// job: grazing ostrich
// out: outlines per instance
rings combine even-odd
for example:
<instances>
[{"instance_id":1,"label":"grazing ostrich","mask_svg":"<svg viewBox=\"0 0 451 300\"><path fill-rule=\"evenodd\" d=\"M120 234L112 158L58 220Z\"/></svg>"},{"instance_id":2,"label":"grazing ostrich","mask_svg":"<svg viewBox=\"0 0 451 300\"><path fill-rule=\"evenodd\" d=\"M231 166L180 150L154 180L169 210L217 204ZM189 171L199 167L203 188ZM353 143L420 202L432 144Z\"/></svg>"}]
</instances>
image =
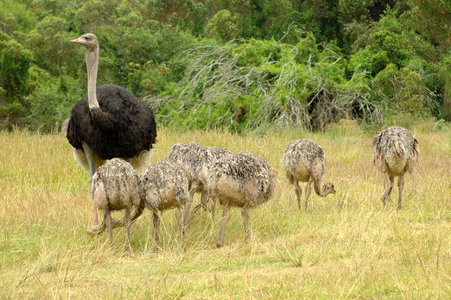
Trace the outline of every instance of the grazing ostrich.
<instances>
[{"instance_id":1,"label":"grazing ostrich","mask_svg":"<svg viewBox=\"0 0 451 300\"><path fill-rule=\"evenodd\" d=\"M224 157L218 160L213 164L208 179L208 184L209 196L218 198L221 205L224 205L220 229L217 243L217 247L222 247L224 244L224 233L225 227L230 217L230 207L241 207L246 241L250 240L250 232L248 224L249 214L249 209L255 207L268 201L272 198L276 182L276 173L267 162L248 153L236 153Z\"/></svg>"},{"instance_id":2,"label":"grazing ostrich","mask_svg":"<svg viewBox=\"0 0 451 300\"><path fill-rule=\"evenodd\" d=\"M147 208L153 212L153 222L155 230L156 251L160 249L159 229L160 223L160 218L158 213L168 209L177 208L176 214L179 227L179 245L183 248L183 237L185 220L187 217L187 211L183 212L185 205L190 205L192 198L189 189L189 182L185 172L181 170L179 165L166 161L162 161L151 166L140 176L140 192L141 198Z\"/></svg>"},{"instance_id":3,"label":"grazing ostrich","mask_svg":"<svg viewBox=\"0 0 451 300\"><path fill-rule=\"evenodd\" d=\"M232 154L228 150L214 147L206 147L197 143L190 142L186 143L180 143L173 145L167 154L165 160L177 164L184 170L188 177L191 197L196 193L201 192L201 205L196 206L195 210L199 209L199 207L203 207L208 210L208 200L206 196L207 192L207 178L212 164L218 159L224 156ZM214 218L215 208L215 202L214 200L210 209L212 214L212 218ZM189 214L190 207L188 205L186 208ZM188 222L189 217L185 220Z\"/></svg>"},{"instance_id":4,"label":"grazing ostrich","mask_svg":"<svg viewBox=\"0 0 451 300\"><path fill-rule=\"evenodd\" d=\"M121 159L115 158L99 167L92 178L91 186L92 194L94 202L100 210L104 210L104 222L108 228L111 245L113 245L113 241L112 230L113 226L110 211L122 210L125 209L125 215L122 223L126 226L127 246L127 250L131 251L130 238L130 232L131 220L130 213L132 208L140 208L141 200L139 190L139 180L137 175L131 164Z\"/></svg>"},{"instance_id":5,"label":"grazing ostrich","mask_svg":"<svg viewBox=\"0 0 451 300\"><path fill-rule=\"evenodd\" d=\"M82 166L84 170L90 173L90 182L96 169L107 160L117 157L130 161L134 167L138 167L142 164L156 140L156 125L152 110L142 101L123 88L115 85L105 85L96 88L99 54L99 45L96 36L90 32L70 42L81 44L86 47L86 62L88 78L88 95L73 107L67 130L67 138L72 146L75 160ZM99 231L96 207L95 202L93 207L94 225L91 229L92 234Z\"/></svg>"},{"instance_id":6,"label":"grazing ostrich","mask_svg":"<svg viewBox=\"0 0 451 300\"><path fill-rule=\"evenodd\" d=\"M202 158L202 162L201 166L197 171L197 177L199 182L202 189L201 194L201 203L194 208L197 210L201 207L207 210L211 211L212 218L214 221L215 215L216 202L215 198L211 198L207 197L208 191L208 178L212 171L213 166L216 161L232 154L229 150L222 148L208 146Z\"/></svg>"},{"instance_id":7,"label":"grazing ostrich","mask_svg":"<svg viewBox=\"0 0 451 300\"><path fill-rule=\"evenodd\" d=\"M192 142L188 142L186 143L180 143L174 144L168 152L165 158L165 161L171 162L180 166L180 168L184 170L189 181L190 191L191 195L202 190L201 185L197 177L197 170L202 163L204 154L206 150L204 146L200 144Z\"/></svg>"},{"instance_id":8,"label":"grazing ostrich","mask_svg":"<svg viewBox=\"0 0 451 300\"><path fill-rule=\"evenodd\" d=\"M178 143L173 145L165 157L165 161L178 165L184 172L188 180L188 184L189 192L192 199L196 192L201 192L202 188L201 184L197 176L197 170L202 163L202 158L205 151L205 147L197 143L190 142L186 143ZM185 224L183 225L188 226L189 218L189 214L191 202L186 204L185 209L186 218L184 220Z\"/></svg>"},{"instance_id":9,"label":"grazing ostrich","mask_svg":"<svg viewBox=\"0 0 451 300\"><path fill-rule=\"evenodd\" d=\"M393 187L394 177L398 175L398 187L399 195L397 208L399 211L402 207L402 191L404 184L404 175L408 170L411 174L418 160L419 152L419 145L417 139L413 136L411 132L404 128L395 126L382 130L373 140L373 162L377 169L384 174L384 185L385 191L381 197L384 207L391 194ZM387 186L387 178L389 182Z\"/></svg>"},{"instance_id":10,"label":"grazing ostrich","mask_svg":"<svg viewBox=\"0 0 451 300\"><path fill-rule=\"evenodd\" d=\"M335 193L334 184L326 181L321 188L321 180L326 168L325 163L325 155L323 149L316 143L309 139L300 139L292 142L286 149L284 154L283 163L286 176L290 183L294 184L296 196L297 196L298 208L300 211L301 207L300 198L302 194L302 190L299 185L299 181L306 182L304 210L307 211L309 198L311 191L311 185L313 181L315 191L318 196L325 197L331 193Z\"/></svg>"}]
</instances>

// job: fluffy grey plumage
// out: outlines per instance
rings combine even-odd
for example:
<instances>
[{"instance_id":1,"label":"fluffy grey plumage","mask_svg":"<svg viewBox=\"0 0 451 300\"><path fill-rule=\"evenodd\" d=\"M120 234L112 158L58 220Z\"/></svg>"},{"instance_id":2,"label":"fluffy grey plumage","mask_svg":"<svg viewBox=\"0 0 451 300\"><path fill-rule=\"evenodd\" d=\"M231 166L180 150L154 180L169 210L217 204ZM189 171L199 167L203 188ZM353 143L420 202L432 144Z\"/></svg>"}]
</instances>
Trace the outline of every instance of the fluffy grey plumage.
<instances>
[{"instance_id":1,"label":"fluffy grey plumage","mask_svg":"<svg viewBox=\"0 0 451 300\"><path fill-rule=\"evenodd\" d=\"M212 164L220 158L231 154L231 152L223 148L211 147L206 147L197 143L189 143L180 143L173 145L166 156L165 160L175 163L182 167L189 179L190 191L192 197L197 192L201 192L201 205L206 209L211 210L213 219L214 218L215 206L215 200L211 201L211 205L209 205L209 200L206 195L207 191L208 177Z\"/></svg>"},{"instance_id":2,"label":"fluffy grey plumage","mask_svg":"<svg viewBox=\"0 0 451 300\"><path fill-rule=\"evenodd\" d=\"M232 154L229 150L221 148L213 147L205 147L205 151L202 157L202 162L200 166L196 171L196 175L198 180L201 191L201 206L205 209L210 210L212 215L212 219L214 219L216 203L215 198L207 197L208 191L208 176L212 173L212 169L216 161Z\"/></svg>"},{"instance_id":3,"label":"fluffy grey plumage","mask_svg":"<svg viewBox=\"0 0 451 300\"><path fill-rule=\"evenodd\" d=\"M202 162L200 167L196 171L196 175L198 179L203 186L204 190L206 191L208 183L208 177L215 162L224 157L228 156L232 154L229 150L221 148L213 147L205 147L205 150L202 155Z\"/></svg>"},{"instance_id":4,"label":"fluffy grey plumage","mask_svg":"<svg viewBox=\"0 0 451 300\"><path fill-rule=\"evenodd\" d=\"M200 184L198 178L197 173L203 162L203 158L205 155L206 148L198 143L188 142L190 143L180 143L173 145L167 154L165 160L166 161L174 163L178 165L185 171L189 181L190 189L193 193L201 191Z\"/></svg>"},{"instance_id":5,"label":"fluffy grey plumage","mask_svg":"<svg viewBox=\"0 0 451 300\"><path fill-rule=\"evenodd\" d=\"M225 205L230 202L232 206L242 207L243 206L254 207L267 201L272 197L275 185L275 173L271 166L265 161L251 154L240 152L241 153L232 154L216 161L211 168L212 172L209 176L209 183L210 189L218 198L221 205Z\"/></svg>"},{"instance_id":6,"label":"fluffy grey plumage","mask_svg":"<svg viewBox=\"0 0 451 300\"><path fill-rule=\"evenodd\" d=\"M158 250L160 246L159 241L159 226L160 222L158 214L158 211L163 211L168 209L177 208L177 219L179 224L180 238L179 243L183 245L183 229L187 215L186 209L182 221L183 208L193 200L189 192L189 181L184 171L180 169L179 165L166 161L162 161L150 166L141 176L139 181L141 197L145 202L146 207L153 212L153 220L155 231L155 238Z\"/></svg>"},{"instance_id":7,"label":"fluffy grey plumage","mask_svg":"<svg viewBox=\"0 0 451 300\"><path fill-rule=\"evenodd\" d=\"M151 210L163 210L177 207L185 204L190 200L188 189L188 181L187 177L178 165L166 161L162 161L151 166L140 176L141 195L145 201L146 207Z\"/></svg>"},{"instance_id":8,"label":"fluffy grey plumage","mask_svg":"<svg viewBox=\"0 0 451 300\"><path fill-rule=\"evenodd\" d=\"M394 126L383 130L373 139L373 163L380 172L390 174L394 176L399 176L403 174L407 171L412 172L418 160L419 152L419 147L417 139L412 134L409 130L401 127Z\"/></svg>"},{"instance_id":9,"label":"fluffy grey plumage","mask_svg":"<svg viewBox=\"0 0 451 300\"><path fill-rule=\"evenodd\" d=\"M104 221L108 229L111 243L113 243L112 230L112 224L110 211L122 210L126 211L123 222L126 226L127 238L127 246L130 251L130 243L129 234L131 222L130 221L130 212L133 207L138 208L141 201L139 193L138 178L136 172L133 168L130 163L120 159L115 158L108 161L98 168L93 177L91 187L93 199L99 209L104 210Z\"/></svg>"},{"instance_id":10,"label":"fluffy grey plumage","mask_svg":"<svg viewBox=\"0 0 451 300\"><path fill-rule=\"evenodd\" d=\"M309 139L300 139L296 140L289 144L285 151L283 161L284 170L287 172L287 177L289 181L293 184L296 179L306 183L310 177L310 172L313 162L315 158L320 165L323 173L325 170L325 154L321 146Z\"/></svg>"},{"instance_id":11,"label":"fluffy grey plumage","mask_svg":"<svg viewBox=\"0 0 451 300\"><path fill-rule=\"evenodd\" d=\"M269 163L248 153L236 153L224 157L216 161L211 168L211 172L208 177L208 184L209 194L219 199L220 204L225 206L224 207L217 246L219 247L223 246L223 238L225 226L230 216L230 207L241 207L244 223L246 240L250 239L250 234L248 226L249 209L266 202L273 196L276 180L276 175Z\"/></svg>"},{"instance_id":12,"label":"fluffy grey plumage","mask_svg":"<svg viewBox=\"0 0 451 300\"><path fill-rule=\"evenodd\" d=\"M409 173L413 172L415 166L418 160L419 154L419 144L417 140L409 130L401 127L394 126L385 129L373 138L373 163L379 171L385 174L384 182L384 186L388 187L385 181L389 180L388 190L387 188L381 198L384 206L392 191L395 176L399 176L398 183L399 196L398 201L398 209L401 209L402 205L402 191L404 183L404 174L408 171Z\"/></svg>"},{"instance_id":13,"label":"fluffy grey plumage","mask_svg":"<svg viewBox=\"0 0 451 300\"><path fill-rule=\"evenodd\" d=\"M322 197L326 197L330 193L335 193L334 185L329 182L325 183L321 188L321 181L326 168L325 159L325 154L322 148L315 142L309 139L298 139L289 144L284 153L283 164L286 176L290 183L294 185L298 203L298 208L301 209L300 198L302 191L298 182L308 182L306 187L305 210L307 210L309 197L311 192L311 183L313 182L316 194Z\"/></svg>"}]
</instances>

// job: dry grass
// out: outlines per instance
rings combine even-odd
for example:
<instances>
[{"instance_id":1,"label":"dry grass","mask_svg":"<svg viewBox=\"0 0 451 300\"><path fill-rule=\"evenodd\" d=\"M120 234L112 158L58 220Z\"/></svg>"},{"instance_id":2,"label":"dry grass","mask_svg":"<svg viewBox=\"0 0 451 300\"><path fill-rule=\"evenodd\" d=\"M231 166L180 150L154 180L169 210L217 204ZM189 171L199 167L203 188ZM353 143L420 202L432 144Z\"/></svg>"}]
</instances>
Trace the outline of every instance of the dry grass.
<instances>
[{"instance_id":1,"label":"dry grass","mask_svg":"<svg viewBox=\"0 0 451 300\"><path fill-rule=\"evenodd\" d=\"M192 226L186 237L186 253L177 247L175 217L171 211L162 216L162 254L153 253L154 242L150 214L147 210L132 228L131 237L134 250L132 254L125 253L125 232L121 229L115 229L115 249L111 250L105 234L95 237L87 236L86 231L91 224L91 201L88 188L88 177L73 160L69 145L62 135L38 135L20 131L0 133L0 298L151 298L294 298L298 297L347 298L451 298L451 228L450 224L451 176L451 130L434 131L431 123L420 124L411 129L420 141L420 162L414 175L406 177L403 210L397 213L395 205L396 189L388 208L383 209L379 198L383 189L383 179L371 163L371 139L375 132L364 132L351 122L343 122L320 135L298 130L285 131L274 129L261 136L256 133L243 136L214 131L182 133L161 128L152 162L162 159L173 143L187 141L228 148L232 151L248 151L265 158L278 170L278 184L274 199L251 212L252 242L245 244L241 214L234 210L226 231L224 248L216 250L215 243L219 227L219 216L213 223L209 214L201 212L194 216ZM312 195L308 214L298 212L293 189L284 177L281 161L284 149L291 140L307 136L321 144L326 152L327 167L325 179L335 182L337 194L322 198Z\"/></svg>"}]
</instances>

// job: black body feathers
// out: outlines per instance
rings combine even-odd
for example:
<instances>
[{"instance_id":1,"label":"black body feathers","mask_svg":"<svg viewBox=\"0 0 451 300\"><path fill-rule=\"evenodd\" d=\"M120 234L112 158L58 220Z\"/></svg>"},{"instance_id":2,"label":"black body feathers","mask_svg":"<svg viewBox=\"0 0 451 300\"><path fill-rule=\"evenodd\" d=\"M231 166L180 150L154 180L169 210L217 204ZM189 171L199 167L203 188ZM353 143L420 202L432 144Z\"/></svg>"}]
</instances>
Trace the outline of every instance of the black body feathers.
<instances>
[{"instance_id":1,"label":"black body feathers","mask_svg":"<svg viewBox=\"0 0 451 300\"><path fill-rule=\"evenodd\" d=\"M139 154L144 150L150 150L156 141L156 125L153 112L145 103L120 86L111 85L97 86L96 93L100 108L90 111L88 105L88 101L87 96L77 103L72 110L67 132L67 137L71 145L77 149L82 149L82 142L84 142L103 159L110 159L115 157L130 158Z\"/></svg>"}]
</instances>

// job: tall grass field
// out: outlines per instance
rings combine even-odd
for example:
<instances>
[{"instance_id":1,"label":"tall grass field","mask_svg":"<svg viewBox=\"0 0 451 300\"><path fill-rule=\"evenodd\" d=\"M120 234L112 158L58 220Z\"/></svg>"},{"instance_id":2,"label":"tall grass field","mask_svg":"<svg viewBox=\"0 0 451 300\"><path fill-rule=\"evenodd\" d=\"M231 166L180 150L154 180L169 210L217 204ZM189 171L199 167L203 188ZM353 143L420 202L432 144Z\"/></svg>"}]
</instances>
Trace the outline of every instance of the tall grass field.
<instances>
[{"instance_id":1,"label":"tall grass field","mask_svg":"<svg viewBox=\"0 0 451 300\"><path fill-rule=\"evenodd\" d=\"M405 177L402 211L396 211L397 187L386 208L382 208L383 176L372 164L372 138L382 128L364 130L353 122L344 121L327 129L324 133L313 133L299 129L286 130L271 128L242 135L219 131L193 131L183 132L161 127L149 164L163 159L173 143L191 141L236 151L250 152L269 161L278 173L274 199L250 211L251 242L245 243L241 211L234 208L225 232L225 247L216 249L222 207L218 207L214 221L209 213L201 210L193 214L191 226L185 237L185 252L177 245L177 225L174 210L162 214L161 232L162 252L155 253L154 233L150 211L146 210L131 228L132 253L125 252L125 229L114 229L114 246L112 250L106 231L98 236L88 236L87 231L92 224L92 203L88 183L89 177L74 160L69 143L62 134L42 135L20 130L0 133L0 299L74 299L165 298L205 299L278 298L451 299L451 128L435 128L432 122L419 123L409 128L420 142L420 158L415 172ZM291 140L310 137L322 146L326 154L327 169L322 181L333 181L337 193L324 199L312 193L308 212L298 211L294 189L283 175L282 162L284 150ZM114 217L122 217L122 212L117 212ZM193 203L200 202L197 194Z\"/></svg>"}]
</instances>

